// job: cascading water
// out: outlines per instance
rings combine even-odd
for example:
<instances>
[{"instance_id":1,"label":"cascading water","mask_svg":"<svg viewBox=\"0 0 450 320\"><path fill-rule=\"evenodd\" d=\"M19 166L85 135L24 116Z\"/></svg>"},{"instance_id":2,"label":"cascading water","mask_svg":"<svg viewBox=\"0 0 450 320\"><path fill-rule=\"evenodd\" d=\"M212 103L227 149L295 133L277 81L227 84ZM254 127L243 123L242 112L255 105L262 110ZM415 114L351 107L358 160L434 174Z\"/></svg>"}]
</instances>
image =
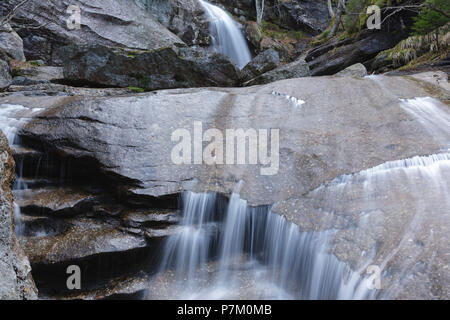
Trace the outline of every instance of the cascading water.
<instances>
[{"instance_id":1,"label":"cascading water","mask_svg":"<svg viewBox=\"0 0 450 320\"><path fill-rule=\"evenodd\" d=\"M231 58L241 70L251 59L251 55L246 41L236 22L222 9L207 2L202 0L199 0L205 10L210 22L210 29L212 44L212 49L217 52L224 54Z\"/></svg>"},{"instance_id":2,"label":"cascading water","mask_svg":"<svg viewBox=\"0 0 450 320\"><path fill-rule=\"evenodd\" d=\"M18 129L22 126L26 124L28 120L43 109L37 108L28 108L21 105L4 104L0 104L0 129L2 130L6 137L10 146L13 147L20 144L20 140L17 134ZM18 166L16 173L16 177L13 190L25 190L29 188L22 177L23 167L22 160L15 164ZM20 208L17 203L14 203L15 227L15 231L17 235L23 235L25 227L22 221L22 216Z\"/></svg>"},{"instance_id":3,"label":"cascading water","mask_svg":"<svg viewBox=\"0 0 450 320\"><path fill-rule=\"evenodd\" d=\"M379 267L385 280L395 284L390 288L401 288L411 278L410 271L422 266L417 263L418 255L426 257L429 252L433 256L434 249L427 248L427 229L430 225L430 219L448 225L450 206L449 195L450 153L443 153L388 162L354 174L341 176L311 192L307 198L315 209L330 217L335 214L346 219L356 216L351 228L342 230L334 229L318 232L302 232L297 225L290 223L282 216L272 213L269 207L249 207L236 190L228 201L213 193L196 194L188 192L183 195L182 231L169 237L162 250L163 256L159 271L152 279L148 295L150 299L166 298L185 299L359 299L388 298L396 295L395 289L381 291L373 290L371 279L364 277L368 266L374 264ZM418 118L429 131L431 136L450 145L449 114L441 108L439 101L429 98L419 98L400 101L400 107ZM340 244L334 243L340 232L352 232L351 239L372 239L384 232L388 239L391 226L395 230L401 228L401 237L391 239L382 244L384 253L379 257L379 243L369 241L370 246L357 254L356 270L351 269L332 253ZM395 255L408 253L408 259L402 259L397 278L389 274L389 262ZM411 247L411 239L418 236L420 230L425 230L423 243L419 241L419 250ZM407 224L397 225L392 221L400 211ZM434 203L440 204L435 208L431 208Z\"/></svg>"},{"instance_id":4,"label":"cascading water","mask_svg":"<svg viewBox=\"0 0 450 320\"><path fill-rule=\"evenodd\" d=\"M301 232L297 226L286 221L284 217L271 213L268 207L249 207L246 201L240 198L238 193L233 193L228 203L213 193L205 193L199 194L188 192L183 195L183 217L182 230L168 239L162 251L163 255L159 272L153 279L151 285L160 289L155 290L150 289L148 298L153 299L163 298L188 299L365 299L373 297L373 293L368 289L367 284L359 274L350 270L347 266L328 253L328 240L331 232L316 233L312 232ZM167 290L160 290L161 286Z\"/></svg>"}]
</instances>

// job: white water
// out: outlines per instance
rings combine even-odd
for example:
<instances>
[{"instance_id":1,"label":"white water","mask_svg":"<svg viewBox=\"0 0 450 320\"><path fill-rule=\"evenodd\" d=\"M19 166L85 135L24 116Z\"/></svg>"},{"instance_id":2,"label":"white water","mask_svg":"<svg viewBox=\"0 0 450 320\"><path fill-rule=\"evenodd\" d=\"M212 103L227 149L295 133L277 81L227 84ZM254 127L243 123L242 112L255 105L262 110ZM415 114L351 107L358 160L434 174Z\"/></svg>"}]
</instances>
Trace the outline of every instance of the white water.
<instances>
[{"instance_id":1,"label":"white water","mask_svg":"<svg viewBox=\"0 0 450 320\"><path fill-rule=\"evenodd\" d=\"M43 109L39 108L28 108L21 105L4 104L0 104L0 129L5 135L10 145L11 146L20 144L20 140L16 132L29 121L35 115ZM25 226L22 221L22 216L20 208L15 202L14 204L15 226L15 234L20 235L24 234ZM14 187L15 190L23 190L28 188L22 177L23 164L21 160L19 163L16 163L17 168L16 172L18 173L16 176Z\"/></svg>"},{"instance_id":2,"label":"white water","mask_svg":"<svg viewBox=\"0 0 450 320\"><path fill-rule=\"evenodd\" d=\"M308 232L301 232L297 226L288 222L281 216L271 213L268 207L251 208L240 198L238 193L233 193L228 204L213 193L196 194L188 192L183 195L183 230L169 238L163 249L163 256L160 269L153 281L156 287L161 286L167 288L163 295L150 290L149 298L192 299L365 299L373 297L373 292L367 289L367 282L328 252L328 242L331 232L316 233Z\"/></svg>"},{"instance_id":3,"label":"white water","mask_svg":"<svg viewBox=\"0 0 450 320\"><path fill-rule=\"evenodd\" d=\"M449 109L448 107L439 101L430 97L418 97L413 99L405 99L401 100L401 107L409 113L416 117L433 138L445 146L450 147L450 113L444 109Z\"/></svg>"},{"instance_id":4,"label":"white water","mask_svg":"<svg viewBox=\"0 0 450 320\"><path fill-rule=\"evenodd\" d=\"M233 193L228 203L213 193L198 194L186 192L183 197L183 232L170 237L162 251L164 255L159 272L154 278L154 283L166 288L161 295L150 290L149 298L196 299L369 299L395 296L402 287L412 279L411 273L423 263L433 263L426 259L430 253L432 258L436 248L430 245L437 229L435 224L450 225L450 152L442 153L387 162L375 167L353 174L340 176L328 184L318 188L308 196L317 213L329 217L349 219L354 215L357 228L343 229L351 234L356 246L370 246L363 250L348 243L344 250L356 252L358 258L357 271L352 270L332 254L335 244L331 245L334 235L341 231L331 229L321 232L304 232L281 216L271 213L269 208L264 207L256 208L248 207L247 202L239 197L238 191ZM449 114L439 102L429 97L401 101L400 107L415 116L430 133L430 137L442 142L443 147L450 145ZM396 284L381 293L368 288L368 280L364 277L368 266L372 264L381 268L384 279ZM397 267L395 275L389 274L389 262L397 256L406 256ZM370 240L385 236L383 254L379 255L377 241ZM423 242L420 248L411 245L411 239L419 239ZM403 222L395 224L395 220L400 213ZM365 242L358 239L370 238Z\"/></svg>"},{"instance_id":5,"label":"white water","mask_svg":"<svg viewBox=\"0 0 450 320\"><path fill-rule=\"evenodd\" d=\"M231 58L241 70L251 59L251 55L246 41L236 22L229 16L229 14L220 8L202 0L199 0L209 18L210 26L210 31L212 42L212 49L217 52L224 54Z\"/></svg>"}]
</instances>

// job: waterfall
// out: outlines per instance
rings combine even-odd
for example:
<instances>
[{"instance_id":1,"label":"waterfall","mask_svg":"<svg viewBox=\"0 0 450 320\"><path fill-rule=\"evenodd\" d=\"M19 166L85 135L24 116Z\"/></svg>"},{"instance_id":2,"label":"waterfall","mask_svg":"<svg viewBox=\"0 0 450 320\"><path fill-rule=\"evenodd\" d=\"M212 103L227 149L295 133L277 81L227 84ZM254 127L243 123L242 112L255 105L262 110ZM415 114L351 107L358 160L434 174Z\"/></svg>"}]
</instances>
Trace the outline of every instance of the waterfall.
<instances>
[{"instance_id":1,"label":"waterfall","mask_svg":"<svg viewBox=\"0 0 450 320\"><path fill-rule=\"evenodd\" d=\"M246 41L236 22L229 16L229 14L220 8L202 0L199 0L205 11L209 19L210 25L210 31L212 43L212 49L229 57L235 62L238 67L242 69L251 59L251 55Z\"/></svg>"},{"instance_id":2,"label":"waterfall","mask_svg":"<svg viewBox=\"0 0 450 320\"><path fill-rule=\"evenodd\" d=\"M178 234L171 235L162 249L163 258L158 272L152 279L148 296L152 299L164 298L187 299L366 299L394 297L412 279L411 274L427 265L423 257L430 256L431 262L436 250L432 245L433 239L439 231L435 223L450 224L450 202L448 198L450 191L450 152L434 154L390 161L356 173L343 175L312 191L305 200L315 214L322 215L327 219L348 219L350 226L339 229L338 223L332 221L327 231L305 232L282 216L272 213L270 207L251 207L239 197L239 186L228 200L214 193L198 193L187 192L183 194L182 229ZM430 137L443 142L443 148L450 145L449 116L439 101L429 98L417 98L400 101L399 106L418 119L430 133ZM384 281L394 284L387 289L380 291L369 289L369 278L365 277L368 265L379 267ZM333 254L335 249L357 259L352 269ZM402 258L398 261L393 275L388 265L397 254ZM381 237L384 248L381 253L377 240ZM416 246L411 245L412 239L419 239ZM166 289L161 292L158 288L162 286ZM347 237L353 239L350 244Z\"/></svg>"},{"instance_id":3,"label":"waterfall","mask_svg":"<svg viewBox=\"0 0 450 320\"><path fill-rule=\"evenodd\" d=\"M148 298L203 299L365 299L373 298L373 292L368 289L366 281L357 273L353 271L329 252L329 239L333 232L301 232L297 226L289 222L282 216L272 213L268 207L249 207L246 201L240 198L238 193L234 192L228 202L213 193L198 193L186 192L183 196L182 224L180 232L170 236L162 250L161 265L150 286L167 288L162 295L160 290L149 290Z\"/></svg>"},{"instance_id":4,"label":"waterfall","mask_svg":"<svg viewBox=\"0 0 450 320\"><path fill-rule=\"evenodd\" d=\"M0 128L5 135L11 148L20 145L20 140L17 134L18 129L26 124L26 122L43 109L39 108L28 108L21 105L4 104L0 104ZM23 168L23 161L19 161L16 165L17 166L15 184L14 182L13 190L24 190L29 189L22 176ZM18 236L23 235L25 229L25 225L22 221L22 215L21 210L18 204L14 203L15 232Z\"/></svg>"}]
</instances>

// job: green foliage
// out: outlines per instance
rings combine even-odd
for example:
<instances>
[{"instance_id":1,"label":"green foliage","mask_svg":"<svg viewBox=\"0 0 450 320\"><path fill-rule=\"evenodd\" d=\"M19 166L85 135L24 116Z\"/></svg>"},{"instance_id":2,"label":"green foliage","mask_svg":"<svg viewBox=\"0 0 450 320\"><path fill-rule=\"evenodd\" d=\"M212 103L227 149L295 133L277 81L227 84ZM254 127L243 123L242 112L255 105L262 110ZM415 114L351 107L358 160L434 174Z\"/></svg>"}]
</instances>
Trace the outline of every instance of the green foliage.
<instances>
[{"instance_id":1,"label":"green foliage","mask_svg":"<svg viewBox=\"0 0 450 320\"><path fill-rule=\"evenodd\" d=\"M444 25L450 21L446 16L435 10L429 7L424 6L421 10L419 14L415 19L415 22L413 26L413 30L415 35L423 35L428 33ZM428 0L425 2L432 6L444 12L449 13L450 11L450 0Z\"/></svg>"},{"instance_id":2,"label":"green foliage","mask_svg":"<svg viewBox=\"0 0 450 320\"><path fill-rule=\"evenodd\" d=\"M360 30L360 23L361 17L365 17L366 9L371 0L348 0L347 2L346 13L343 19L344 26L347 33L351 34L356 32ZM365 18L363 22L365 24Z\"/></svg>"},{"instance_id":3,"label":"green foliage","mask_svg":"<svg viewBox=\"0 0 450 320\"><path fill-rule=\"evenodd\" d=\"M141 93L145 92L146 91L142 88L136 87L127 87L127 89L134 92Z\"/></svg>"}]
</instances>

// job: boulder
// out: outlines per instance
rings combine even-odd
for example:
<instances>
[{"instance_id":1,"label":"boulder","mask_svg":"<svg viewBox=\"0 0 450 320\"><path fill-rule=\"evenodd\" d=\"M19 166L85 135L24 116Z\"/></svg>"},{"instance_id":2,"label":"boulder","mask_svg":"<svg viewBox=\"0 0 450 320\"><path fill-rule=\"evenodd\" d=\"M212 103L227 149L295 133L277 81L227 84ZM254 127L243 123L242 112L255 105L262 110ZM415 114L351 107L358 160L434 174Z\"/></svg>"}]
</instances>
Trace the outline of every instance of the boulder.
<instances>
[{"instance_id":1,"label":"boulder","mask_svg":"<svg viewBox=\"0 0 450 320\"><path fill-rule=\"evenodd\" d=\"M220 54L201 49L189 48L167 48L149 51L132 51L123 49L106 47L101 45L81 46L77 45L63 48L65 60L64 67L64 80L101 86L120 87L136 87L148 90L208 86L232 86L237 84L239 76L239 70L229 58Z\"/></svg>"},{"instance_id":2,"label":"boulder","mask_svg":"<svg viewBox=\"0 0 450 320\"><path fill-rule=\"evenodd\" d=\"M276 68L280 66L280 60L279 55L277 51L273 49L268 49L257 56L250 62L241 70L242 75L241 77L242 81L247 81L252 79L260 75Z\"/></svg>"},{"instance_id":3,"label":"boulder","mask_svg":"<svg viewBox=\"0 0 450 320\"><path fill-rule=\"evenodd\" d=\"M332 75L348 67L357 63L363 63L372 59L381 51L394 47L405 35L401 32L394 34L386 32L373 32L366 30L355 38L351 38L340 41L333 41L313 49L308 52L305 58L309 65L311 71L311 75L315 76L322 75Z\"/></svg>"},{"instance_id":4,"label":"boulder","mask_svg":"<svg viewBox=\"0 0 450 320\"><path fill-rule=\"evenodd\" d=\"M265 84L279 80L297 78L306 77L310 76L310 73L308 65L303 59L299 59L295 61L284 65L263 74L243 84L246 86L261 84Z\"/></svg>"},{"instance_id":5,"label":"boulder","mask_svg":"<svg viewBox=\"0 0 450 320\"><path fill-rule=\"evenodd\" d=\"M188 45L209 45L209 33L208 24L204 16L203 8L197 0L175 0L171 1L149 0L135 0L140 6L154 15L159 22L175 34Z\"/></svg>"},{"instance_id":6,"label":"boulder","mask_svg":"<svg viewBox=\"0 0 450 320\"><path fill-rule=\"evenodd\" d=\"M180 39L157 21L150 12L144 10L133 1L125 0L75 0L68 3L60 1L52 1L30 0L18 10L11 23L13 27L25 23L41 27L37 28L24 28L19 31L24 43L25 56L28 60L41 59L45 61L47 65L58 65L62 63L61 57L56 55L57 49L63 46L71 44L82 44L91 43L141 49L158 49L176 44L185 45ZM81 12L81 24L79 28L68 23L72 12L68 11L70 5L74 6ZM6 12L19 3L19 0L8 0L1 3L0 8Z\"/></svg>"},{"instance_id":7,"label":"boulder","mask_svg":"<svg viewBox=\"0 0 450 320\"><path fill-rule=\"evenodd\" d=\"M298 0L265 0L264 20L269 21L288 29L302 30L310 34L315 35L322 32L329 26L331 19L328 12L326 1L308 0L296 1ZM256 15L255 2L251 0L212 0L211 2L219 4L225 7L230 12L238 12L245 15L249 20L254 20Z\"/></svg>"},{"instance_id":8,"label":"boulder","mask_svg":"<svg viewBox=\"0 0 450 320\"><path fill-rule=\"evenodd\" d=\"M351 66L337 73L336 76L346 76L363 77L368 75L367 70L363 64L359 63L356 64Z\"/></svg>"},{"instance_id":9,"label":"boulder","mask_svg":"<svg viewBox=\"0 0 450 320\"><path fill-rule=\"evenodd\" d=\"M13 78L12 84L15 85L25 86L41 84L47 84L53 82L58 81L63 79L63 67L39 66L30 66L16 71L19 75Z\"/></svg>"},{"instance_id":10,"label":"boulder","mask_svg":"<svg viewBox=\"0 0 450 320\"><path fill-rule=\"evenodd\" d=\"M30 273L31 269L30 264L21 247L14 233L14 208L11 187L15 174L15 167L6 138L0 130L0 300L13 299L37 299L37 291Z\"/></svg>"},{"instance_id":11,"label":"boulder","mask_svg":"<svg viewBox=\"0 0 450 320\"><path fill-rule=\"evenodd\" d=\"M20 61L25 61L25 56L23 50L23 42L19 35L13 30L9 24L4 24L0 29L0 50L4 51L10 58Z\"/></svg>"},{"instance_id":12,"label":"boulder","mask_svg":"<svg viewBox=\"0 0 450 320\"><path fill-rule=\"evenodd\" d=\"M262 40L263 36L260 28L258 24L254 21L248 21L244 23L244 32L247 40L252 46L254 48L258 50L260 49L260 44Z\"/></svg>"}]
</instances>

